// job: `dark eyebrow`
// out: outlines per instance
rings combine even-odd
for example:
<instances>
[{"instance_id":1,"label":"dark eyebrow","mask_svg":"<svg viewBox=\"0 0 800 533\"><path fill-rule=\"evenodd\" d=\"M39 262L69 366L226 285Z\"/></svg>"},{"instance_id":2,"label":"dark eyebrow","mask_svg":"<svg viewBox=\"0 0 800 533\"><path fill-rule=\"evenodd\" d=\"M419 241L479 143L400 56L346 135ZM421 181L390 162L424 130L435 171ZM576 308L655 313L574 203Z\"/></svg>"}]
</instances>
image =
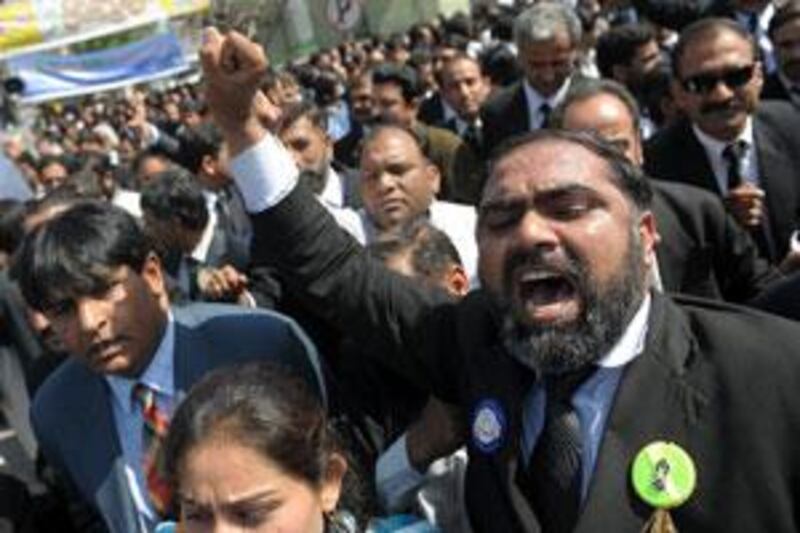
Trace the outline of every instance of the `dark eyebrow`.
<instances>
[{"instance_id":1,"label":"dark eyebrow","mask_svg":"<svg viewBox=\"0 0 800 533\"><path fill-rule=\"evenodd\" d=\"M596 191L592 188L578 183L564 185L541 191L536 193L534 200L536 204L540 204L559 199L571 195L580 193L587 194L596 195ZM504 198L489 199L483 202L479 207L480 211L489 210L494 210L504 208L513 208L518 207L522 204L527 204L529 199L515 195Z\"/></svg>"},{"instance_id":2,"label":"dark eyebrow","mask_svg":"<svg viewBox=\"0 0 800 533\"><path fill-rule=\"evenodd\" d=\"M254 493L237 500L223 502L222 506L235 506L252 503L264 499L275 497L276 493L275 490L268 489L263 491ZM208 505L204 503L195 501L191 497L181 496L181 499L188 504L200 507L207 507Z\"/></svg>"}]
</instances>

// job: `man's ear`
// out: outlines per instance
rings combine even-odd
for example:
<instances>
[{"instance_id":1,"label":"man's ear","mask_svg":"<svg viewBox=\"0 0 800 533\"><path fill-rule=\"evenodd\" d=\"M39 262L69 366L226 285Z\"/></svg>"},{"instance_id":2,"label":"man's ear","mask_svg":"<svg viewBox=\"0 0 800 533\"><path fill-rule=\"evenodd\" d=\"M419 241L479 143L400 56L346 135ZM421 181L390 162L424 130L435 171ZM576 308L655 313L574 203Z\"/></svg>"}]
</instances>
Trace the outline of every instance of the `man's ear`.
<instances>
[{"instance_id":1,"label":"man's ear","mask_svg":"<svg viewBox=\"0 0 800 533\"><path fill-rule=\"evenodd\" d=\"M646 265L649 269L653 266L656 260L655 255L656 246L661 239L657 229L657 225L655 217L651 210L646 210L640 216L638 227L638 232Z\"/></svg>"},{"instance_id":2,"label":"man's ear","mask_svg":"<svg viewBox=\"0 0 800 533\"><path fill-rule=\"evenodd\" d=\"M463 266L454 264L450 266L445 276L445 285L448 291L457 297L463 297L469 292L470 288L469 278Z\"/></svg>"},{"instance_id":3,"label":"man's ear","mask_svg":"<svg viewBox=\"0 0 800 533\"><path fill-rule=\"evenodd\" d=\"M425 171L430 182L435 196L438 196L441 188L441 182L442 178L441 173L437 165L427 161Z\"/></svg>"},{"instance_id":4,"label":"man's ear","mask_svg":"<svg viewBox=\"0 0 800 533\"><path fill-rule=\"evenodd\" d=\"M155 297L159 298L166 295L166 286L160 259L156 253L151 251L147 256L140 271L140 275L148 287L150 291Z\"/></svg>"},{"instance_id":5,"label":"man's ear","mask_svg":"<svg viewBox=\"0 0 800 533\"><path fill-rule=\"evenodd\" d=\"M215 158L207 154L202 157L201 161L200 170L202 174L211 176L216 175L217 171L217 163Z\"/></svg>"}]
</instances>

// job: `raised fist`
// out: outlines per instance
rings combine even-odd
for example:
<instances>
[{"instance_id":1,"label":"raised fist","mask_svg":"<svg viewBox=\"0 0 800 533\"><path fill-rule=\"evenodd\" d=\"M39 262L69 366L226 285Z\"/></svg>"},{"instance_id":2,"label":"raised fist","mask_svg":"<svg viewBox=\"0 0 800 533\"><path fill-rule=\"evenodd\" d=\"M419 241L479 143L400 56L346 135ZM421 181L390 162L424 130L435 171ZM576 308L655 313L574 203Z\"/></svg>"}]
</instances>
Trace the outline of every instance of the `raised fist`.
<instances>
[{"instance_id":1,"label":"raised fist","mask_svg":"<svg viewBox=\"0 0 800 533\"><path fill-rule=\"evenodd\" d=\"M262 47L239 33L233 31L222 35L214 28L205 28L200 56L203 69L207 102L215 123L224 134L234 155L260 139L264 131L258 120L255 99L268 66L268 60Z\"/></svg>"}]
</instances>

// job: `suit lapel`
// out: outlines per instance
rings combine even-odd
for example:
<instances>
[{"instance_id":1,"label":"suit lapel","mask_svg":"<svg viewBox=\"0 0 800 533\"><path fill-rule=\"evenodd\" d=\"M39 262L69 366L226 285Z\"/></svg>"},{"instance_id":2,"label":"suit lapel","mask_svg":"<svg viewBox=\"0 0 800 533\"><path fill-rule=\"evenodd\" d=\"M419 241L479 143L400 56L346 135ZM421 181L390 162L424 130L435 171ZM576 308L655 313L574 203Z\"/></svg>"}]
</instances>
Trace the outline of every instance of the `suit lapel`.
<instances>
[{"instance_id":1,"label":"suit lapel","mask_svg":"<svg viewBox=\"0 0 800 533\"><path fill-rule=\"evenodd\" d=\"M789 236L781 233L780 228L793 226L794 215L792 211L794 204L788 200L796 196L793 177L797 172L792 166L791 162L782 151L785 146L765 127L763 122L756 117L754 121L754 137L757 153L760 185L765 192L771 232L780 242L774 242L779 253L786 249Z\"/></svg>"},{"instance_id":2,"label":"suit lapel","mask_svg":"<svg viewBox=\"0 0 800 533\"><path fill-rule=\"evenodd\" d=\"M585 505L576 532L594 531L599 522L609 531L638 531L653 511L644 505L633 491L629 480L631 464L637 453L646 445L654 441L663 440L674 442L682 446L691 454L688 428L696 419L698 409L705 401L700 391L693 389L683 378L684 368L692 349L692 340L682 315L674 311L664 297L654 296L653 306L645 352L626 368L612 407Z\"/></svg>"},{"instance_id":3,"label":"suit lapel","mask_svg":"<svg viewBox=\"0 0 800 533\"><path fill-rule=\"evenodd\" d=\"M511 131L518 134L530 131L530 122L528 104L522 82L519 82L514 91L511 109L512 113L510 113L508 117Z\"/></svg>"},{"instance_id":4,"label":"suit lapel","mask_svg":"<svg viewBox=\"0 0 800 533\"><path fill-rule=\"evenodd\" d=\"M685 176L687 182L700 187L711 191L721 196L722 192L719 187L712 168L705 150L691 127L691 123L687 120L683 120L679 129L678 138L683 140L681 149L677 151L680 163L682 167L681 176Z\"/></svg>"},{"instance_id":5,"label":"suit lapel","mask_svg":"<svg viewBox=\"0 0 800 533\"><path fill-rule=\"evenodd\" d=\"M102 377L92 374L86 368L87 378L83 386L85 402L76 432L77 437L76 444L81 448L73 457L84 457L87 464L80 470L88 474L84 481L89 484L85 488L97 506L104 511L104 516L112 522L112 531L125 532L139 531L138 514L130 492L123 456L111 404L113 400L112 393ZM81 436L92 436L92 438L81 438Z\"/></svg>"}]
</instances>

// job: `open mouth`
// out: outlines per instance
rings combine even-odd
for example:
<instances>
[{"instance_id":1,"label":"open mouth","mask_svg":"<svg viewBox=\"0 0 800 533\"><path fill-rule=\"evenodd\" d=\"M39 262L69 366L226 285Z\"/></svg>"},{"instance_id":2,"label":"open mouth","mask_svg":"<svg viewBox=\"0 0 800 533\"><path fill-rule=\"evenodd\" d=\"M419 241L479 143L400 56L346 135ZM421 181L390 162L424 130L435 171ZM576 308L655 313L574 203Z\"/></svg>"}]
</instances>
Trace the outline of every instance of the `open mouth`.
<instances>
[{"instance_id":1,"label":"open mouth","mask_svg":"<svg viewBox=\"0 0 800 533\"><path fill-rule=\"evenodd\" d=\"M570 321L576 318L580 310L580 300L578 290L572 280L561 273L546 271L528 271L522 273L518 278L518 292L519 298L529 317L536 323L557 323Z\"/></svg>"}]
</instances>

